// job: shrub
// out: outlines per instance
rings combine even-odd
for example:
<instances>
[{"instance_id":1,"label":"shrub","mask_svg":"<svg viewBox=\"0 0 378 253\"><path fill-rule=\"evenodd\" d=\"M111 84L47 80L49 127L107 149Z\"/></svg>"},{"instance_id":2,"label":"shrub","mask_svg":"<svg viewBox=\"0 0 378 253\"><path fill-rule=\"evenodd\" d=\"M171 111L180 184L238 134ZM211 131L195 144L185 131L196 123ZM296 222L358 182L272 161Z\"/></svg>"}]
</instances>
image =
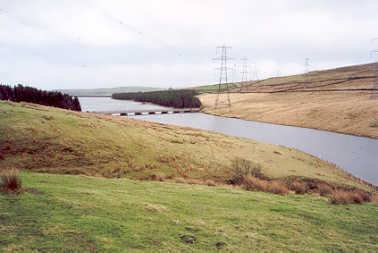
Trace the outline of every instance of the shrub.
<instances>
[{"instance_id":1,"label":"shrub","mask_svg":"<svg viewBox=\"0 0 378 253\"><path fill-rule=\"evenodd\" d=\"M273 180L271 180L271 181L258 178L252 176L249 176L245 177L243 182L243 186L246 190L253 191L259 191L268 192L276 194L287 194L288 190L285 184L279 181Z\"/></svg>"},{"instance_id":2,"label":"shrub","mask_svg":"<svg viewBox=\"0 0 378 253\"><path fill-rule=\"evenodd\" d=\"M298 181L295 181L288 183L288 188L293 191L297 194L303 194L307 192L307 185L303 182Z\"/></svg>"},{"instance_id":3,"label":"shrub","mask_svg":"<svg viewBox=\"0 0 378 253\"><path fill-rule=\"evenodd\" d=\"M268 192L274 193L275 194L279 194L284 195L289 193L287 186L283 183L279 181L271 181L269 185L268 183Z\"/></svg>"},{"instance_id":4,"label":"shrub","mask_svg":"<svg viewBox=\"0 0 378 253\"><path fill-rule=\"evenodd\" d=\"M318 187L318 191L321 196L327 196L331 194L332 194L333 190L333 188L327 184L323 183L319 183L317 187Z\"/></svg>"},{"instance_id":5,"label":"shrub","mask_svg":"<svg viewBox=\"0 0 378 253\"><path fill-rule=\"evenodd\" d=\"M255 177L249 176L248 176L244 178L243 183L243 187L247 190L252 191L256 190L265 191L266 188L267 190L267 185L266 187L267 182L264 180L259 179Z\"/></svg>"},{"instance_id":6,"label":"shrub","mask_svg":"<svg viewBox=\"0 0 378 253\"><path fill-rule=\"evenodd\" d=\"M248 160L237 158L232 161L231 168L231 174L232 172L231 178L227 181L232 184L239 185L243 183L245 177L249 177L249 176L257 178L262 178L262 179L266 178L261 171L261 165L259 164L254 163Z\"/></svg>"},{"instance_id":7,"label":"shrub","mask_svg":"<svg viewBox=\"0 0 378 253\"><path fill-rule=\"evenodd\" d=\"M358 195L362 198L363 202L371 202L372 200L372 194L361 190L357 190Z\"/></svg>"},{"instance_id":8,"label":"shrub","mask_svg":"<svg viewBox=\"0 0 378 253\"><path fill-rule=\"evenodd\" d=\"M9 193L17 193L21 192L22 184L21 180L19 176L19 171L15 169L6 169L8 170L3 170L0 174L0 188L2 192Z\"/></svg>"},{"instance_id":9,"label":"shrub","mask_svg":"<svg viewBox=\"0 0 378 253\"><path fill-rule=\"evenodd\" d=\"M360 203L371 201L371 196L367 193L362 191L351 191L337 190L332 193L332 194L330 198L330 202L333 204L353 204L351 203L362 204ZM365 197L366 201L364 199Z\"/></svg>"}]
</instances>

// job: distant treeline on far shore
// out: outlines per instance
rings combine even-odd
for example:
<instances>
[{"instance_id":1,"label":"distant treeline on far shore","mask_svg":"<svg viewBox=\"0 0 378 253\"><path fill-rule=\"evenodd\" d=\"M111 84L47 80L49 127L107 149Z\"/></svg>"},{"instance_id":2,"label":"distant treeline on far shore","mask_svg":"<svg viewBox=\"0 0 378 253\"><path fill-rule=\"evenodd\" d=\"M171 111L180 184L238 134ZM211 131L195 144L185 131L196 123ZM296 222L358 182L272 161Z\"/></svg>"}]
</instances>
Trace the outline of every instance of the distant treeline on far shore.
<instances>
[{"instance_id":1,"label":"distant treeline on far shore","mask_svg":"<svg viewBox=\"0 0 378 253\"><path fill-rule=\"evenodd\" d=\"M16 102L27 102L49 106L57 107L77 111L81 111L80 103L77 97L73 97L69 95L54 91L47 91L36 89L36 88L19 85L12 87L13 86L4 85L0 84L0 100L8 100Z\"/></svg>"},{"instance_id":2,"label":"distant treeline on far shore","mask_svg":"<svg viewBox=\"0 0 378 253\"><path fill-rule=\"evenodd\" d=\"M199 94L194 90L175 90L171 89L169 90L146 92L119 93L112 94L112 99L118 99L131 100L139 102L147 102L157 104L163 106L178 108L200 108L201 104L200 100L195 96Z\"/></svg>"}]
</instances>

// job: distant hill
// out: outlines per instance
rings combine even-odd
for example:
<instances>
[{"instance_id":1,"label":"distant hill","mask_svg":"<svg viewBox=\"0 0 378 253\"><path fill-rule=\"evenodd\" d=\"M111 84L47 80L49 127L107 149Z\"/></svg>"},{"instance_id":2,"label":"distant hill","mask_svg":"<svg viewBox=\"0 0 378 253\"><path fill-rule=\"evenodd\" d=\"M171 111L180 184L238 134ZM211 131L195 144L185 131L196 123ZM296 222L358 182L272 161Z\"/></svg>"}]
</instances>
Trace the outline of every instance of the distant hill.
<instances>
[{"instance_id":1,"label":"distant hill","mask_svg":"<svg viewBox=\"0 0 378 253\"><path fill-rule=\"evenodd\" d=\"M225 102L226 96L224 95L219 99L218 95L210 93L216 93L218 89L217 85L200 86L195 88L199 93L209 93L199 96L204 112L223 116L234 117L249 120L319 129L344 133L378 138L378 88L377 77L378 63L357 65L325 70L314 71L304 74L269 78L256 81L248 81L241 87L240 83L230 84L231 90L230 99L232 107L228 108ZM215 106L217 99L221 102L223 106ZM220 88L225 91L225 84Z\"/></svg>"},{"instance_id":2,"label":"distant hill","mask_svg":"<svg viewBox=\"0 0 378 253\"><path fill-rule=\"evenodd\" d=\"M72 96L76 96L80 97L87 96L102 97L106 96L110 97L114 93L135 92L153 91L162 90L159 88L150 87L136 86L131 86L127 87L122 87L106 88L86 89L65 89L57 90L67 94L68 94Z\"/></svg>"}]
</instances>

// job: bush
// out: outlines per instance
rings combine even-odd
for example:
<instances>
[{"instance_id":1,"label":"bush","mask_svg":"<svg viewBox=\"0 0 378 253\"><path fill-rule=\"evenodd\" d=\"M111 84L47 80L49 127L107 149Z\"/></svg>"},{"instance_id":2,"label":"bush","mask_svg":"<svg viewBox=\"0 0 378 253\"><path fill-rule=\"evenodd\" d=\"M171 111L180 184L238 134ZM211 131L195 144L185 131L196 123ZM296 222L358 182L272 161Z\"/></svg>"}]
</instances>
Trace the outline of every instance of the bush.
<instances>
[{"instance_id":1,"label":"bush","mask_svg":"<svg viewBox=\"0 0 378 253\"><path fill-rule=\"evenodd\" d=\"M259 191L268 192L276 194L281 194L283 195L288 193L288 190L286 186L283 182L272 180L271 181L258 178L252 176L248 176L246 177L245 177L243 182L243 186L246 190L253 191Z\"/></svg>"},{"instance_id":2,"label":"bush","mask_svg":"<svg viewBox=\"0 0 378 253\"><path fill-rule=\"evenodd\" d=\"M318 191L321 196L327 196L331 194L332 194L333 190L333 188L327 184L323 183L320 183L316 186L318 187Z\"/></svg>"},{"instance_id":3,"label":"bush","mask_svg":"<svg viewBox=\"0 0 378 253\"><path fill-rule=\"evenodd\" d=\"M19 171L15 169L6 169L8 170L3 170L0 174L0 189L2 192L9 193L17 193L21 192L22 187L22 183L20 178L19 175Z\"/></svg>"},{"instance_id":4,"label":"bush","mask_svg":"<svg viewBox=\"0 0 378 253\"><path fill-rule=\"evenodd\" d=\"M332 194L330 198L330 202L333 204L354 204L352 203L360 204L364 202L370 202L371 200L371 195L368 193L361 190L348 191L342 190L337 190L332 193Z\"/></svg>"},{"instance_id":5,"label":"bush","mask_svg":"<svg viewBox=\"0 0 378 253\"><path fill-rule=\"evenodd\" d=\"M279 194L283 195L288 194L289 191L286 185L283 183L279 181L271 181L269 185L268 183L268 192L274 193L275 194Z\"/></svg>"},{"instance_id":6,"label":"bush","mask_svg":"<svg viewBox=\"0 0 378 253\"><path fill-rule=\"evenodd\" d=\"M231 168L231 178L227 181L231 184L239 185L243 183L245 177L252 177L265 179L266 178L261 171L261 165L257 164L245 159L237 158L232 161Z\"/></svg>"},{"instance_id":7,"label":"bush","mask_svg":"<svg viewBox=\"0 0 378 253\"><path fill-rule=\"evenodd\" d=\"M293 191L297 194L305 194L307 191L307 185L303 182L298 181L295 181L288 183L288 188Z\"/></svg>"}]
</instances>

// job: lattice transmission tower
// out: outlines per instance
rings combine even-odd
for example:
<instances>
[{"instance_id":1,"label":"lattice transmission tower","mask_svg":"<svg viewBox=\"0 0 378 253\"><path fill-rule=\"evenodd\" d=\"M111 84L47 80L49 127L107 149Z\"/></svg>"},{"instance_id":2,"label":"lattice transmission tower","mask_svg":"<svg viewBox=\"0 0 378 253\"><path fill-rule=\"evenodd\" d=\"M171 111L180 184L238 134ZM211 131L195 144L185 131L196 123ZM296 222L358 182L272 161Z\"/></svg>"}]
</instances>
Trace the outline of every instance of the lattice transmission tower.
<instances>
[{"instance_id":1,"label":"lattice transmission tower","mask_svg":"<svg viewBox=\"0 0 378 253\"><path fill-rule=\"evenodd\" d=\"M241 58L241 64L242 62L241 69L241 73L240 71L241 76L241 80L240 91L241 92L245 86L248 80L249 76L249 71L248 58L244 57L245 58Z\"/></svg>"},{"instance_id":2,"label":"lattice transmission tower","mask_svg":"<svg viewBox=\"0 0 378 253\"><path fill-rule=\"evenodd\" d=\"M216 99L215 104L215 108L217 108L219 104L220 96L224 91L225 91L227 98L227 106L231 108L230 91L229 87L228 72L233 69L229 67L228 66L229 62L233 59L229 57L230 50L231 52L231 47L224 45L222 46L218 46L216 49L217 58L212 59L220 62L220 64L219 68L217 68L219 71L219 77L218 90Z\"/></svg>"},{"instance_id":3,"label":"lattice transmission tower","mask_svg":"<svg viewBox=\"0 0 378 253\"><path fill-rule=\"evenodd\" d=\"M373 38L375 39L372 39L373 49L370 51L370 55L373 61L372 68L372 70L375 76L372 87L375 91L373 89L371 98L378 99L378 48L376 48L378 45L378 38Z\"/></svg>"},{"instance_id":4,"label":"lattice transmission tower","mask_svg":"<svg viewBox=\"0 0 378 253\"><path fill-rule=\"evenodd\" d=\"M304 81L304 85L308 85L309 83L309 74L311 65L310 62L310 58L306 57L304 63L304 75L303 73L304 78L303 83Z\"/></svg>"},{"instance_id":5,"label":"lattice transmission tower","mask_svg":"<svg viewBox=\"0 0 378 253\"><path fill-rule=\"evenodd\" d=\"M310 58L306 57L308 58L305 58L304 69L304 74L308 74L310 70L310 65L311 67L310 62Z\"/></svg>"}]
</instances>

